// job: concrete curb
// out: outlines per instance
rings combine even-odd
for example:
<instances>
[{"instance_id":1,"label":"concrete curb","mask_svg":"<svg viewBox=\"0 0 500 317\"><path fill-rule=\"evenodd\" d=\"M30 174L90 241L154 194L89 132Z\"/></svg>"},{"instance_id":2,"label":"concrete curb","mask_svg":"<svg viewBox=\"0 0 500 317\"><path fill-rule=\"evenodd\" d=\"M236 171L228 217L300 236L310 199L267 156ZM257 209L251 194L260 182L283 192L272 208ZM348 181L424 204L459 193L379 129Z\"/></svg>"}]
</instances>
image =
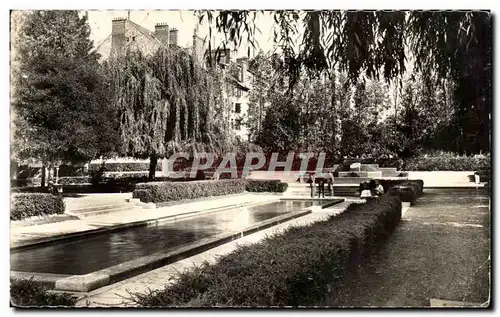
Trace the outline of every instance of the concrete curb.
<instances>
[{"instance_id":1,"label":"concrete curb","mask_svg":"<svg viewBox=\"0 0 500 317\"><path fill-rule=\"evenodd\" d=\"M11 271L10 274L10 279L28 279L33 278L33 280L39 282L44 286L45 286L50 289L54 288L55 286L56 281L65 278L69 277L72 275L61 274L39 273L33 274L35 273L25 272Z\"/></svg>"},{"instance_id":2,"label":"concrete curb","mask_svg":"<svg viewBox=\"0 0 500 317\"><path fill-rule=\"evenodd\" d=\"M280 201L323 201L326 203L319 206L313 206L309 207L312 212L317 212L322 210L323 209L328 208L337 204L344 202L346 200L343 198L334 198L330 199L326 198L323 199L319 198L295 198L285 197L280 199Z\"/></svg>"},{"instance_id":3,"label":"concrete curb","mask_svg":"<svg viewBox=\"0 0 500 317\"><path fill-rule=\"evenodd\" d=\"M271 200L254 203L256 202L249 202L241 204L235 204L201 210L193 211L144 220L137 221L123 224L115 225L94 229L77 232L66 233L53 236L24 241L11 245L10 251L17 251L65 241L69 241L101 234L120 231L132 228L155 225L169 221L173 221L207 213L221 211L228 209L245 207L259 204L267 203Z\"/></svg>"},{"instance_id":4,"label":"concrete curb","mask_svg":"<svg viewBox=\"0 0 500 317\"><path fill-rule=\"evenodd\" d=\"M168 252L160 252L147 256L83 275L76 275L68 276L58 279L53 277L48 285L53 285L54 289L59 291L78 292L87 292L155 269L172 263L232 241L279 224L311 213L310 209L304 209L299 211L294 212L266 220L246 228L239 232L219 234L214 237L206 238L192 243L174 251ZM36 279L41 280L44 274L28 272L16 272L16 274L26 276L32 276Z\"/></svg>"}]
</instances>

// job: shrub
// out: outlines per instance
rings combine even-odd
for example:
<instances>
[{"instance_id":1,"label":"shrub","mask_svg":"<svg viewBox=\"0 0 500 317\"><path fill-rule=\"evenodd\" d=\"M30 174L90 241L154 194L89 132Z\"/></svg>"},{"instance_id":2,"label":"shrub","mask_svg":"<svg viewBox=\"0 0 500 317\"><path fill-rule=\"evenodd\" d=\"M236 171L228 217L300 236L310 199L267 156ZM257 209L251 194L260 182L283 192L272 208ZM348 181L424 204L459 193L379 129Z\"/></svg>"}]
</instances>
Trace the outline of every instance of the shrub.
<instances>
[{"instance_id":1,"label":"shrub","mask_svg":"<svg viewBox=\"0 0 500 317\"><path fill-rule=\"evenodd\" d=\"M105 163L106 171L111 172L120 172L149 171L149 162L114 162L112 163ZM98 171L102 167L102 163L94 163L89 165L89 171ZM157 164L155 171L162 171L162 164Z\"/></svg>"},{"instance_id":2,"label":"shrub","mask_svg":"<svg viewBox=\"0 0 500 317\"><path fill-rule=\"evenodd\" d=\"M143 178L147 179L149 176L149 172L105 172L103 176L104 179L122 179L127 178L134 179Z\"/></svg>"},{"instance_id":3,"label":"shrub","mask_svg":"<svg viewBox=\"0 0 500 317\"><path fill-rule=\"evenodd\" d=\"M137 198L141 200L139 201L146 203L153 202L153 200L151 190L147 189L137 189L133 191L133 198Z\"/></svg>"},{"instance_id":4,"label":"shrub","mask_svg":"<svg viewBox=\"0 0 500 317\"><path fill-rule=\"evenodd\" d=\"M405 162L405 170L412 171L469 171L490 170L491 160L490 155L469 157L465 156L458 156L448 153L443 153L440 155L426 157L422 156L416 157Z\"/></svg>"},{"instance_id":5,"label":"shrub","mask_svg":"<svg viewBox=\"0 0 500 317\"><path fill-rule=\"evenodd\" d=\"M409 180L403 179L399 180L395 179L377 179L377 180L383 187L386 194L390 189L391 188L398 185L407 184L415 184L416 186L416 191L417 197L420 197L423 192L423 188L424 184L422 180Z\"/></svg>"},{"instance_id":6,"label":"shrub","mask_svg":"<svg viewBox=\"0 0 500 317\"><path fill-rule=\"evenodd\" d=\"M132 294L132 299L142 306L151 307L181 306L202 307L225 306L285 306L312 305L324 298L330 285L340 279L348 269L355 266L363 259L370 256L377 245L391 234L401 217L401 204L398 197L385 195L380 198L363 204L352 205L341 215L303 227L293 227L280 234L267 237L259 243L237 247L235 251L218 259L214 265L204 264L191 270L178 274L175 283L167 286L163 289L143 294Z\"/></svg>"},{"instance_id":7,"label":"shrub","mask_svg":"<svg viewBox=\"0 0 500 317\"><path fill-rule=\"evenodd\" d=\"M158 182L140 183L136 185L136 190L143 189L150 190L151 194L150 197L152 202L158 203L188 199L194 199L203 197L218 196L232 194L243 193L245 189L245 180L216 180L214 181L203 181L181 182ZM145 194L137 194L141 196Z\"/></svg>"},{"instance_id":8,"label":"shrub","mask_svg":"<svg viewBox=\"0 0 500 317\"><path fill-rule=\"evenodd\" d=\"M399 185L397 185L391 188L390 188L388 194L394 196L398 196L401 200L403 202L412 202L416 200L416 194L414 190L411 186Z\"/></svg>"},{"instance_id":9,"label":"shrub","mask_svg":"<svg viewBox=\"0 0 500 317\"><path fill-rule=\"evenodd\" d=\"M417 181L408 181L392 187L388 190L389 195L396 196L400 198L402 202L408 202L413 203L422 193L422 187L421 183Z\"/></svg>"},{"instance_id":10,"label":"shrub","mask_svg":"<svg viewBox=\"0 0 500 317\"><path fill-rule=\"evenodd\" d=\"M59 169L58 176L61 177L80 176L84 175L83 174L83 166L62 165L61 165L60 164Z\"/></svg>"},{"instance_id":11,"label":"shrub","mask_svg":"<svg viewBox=\"0 0 500 317\"><path fill-rule=\"evenodd\" d=\"M237 169L237 174L236 178L234 178L232 173L228 172L226 172L220 173L219 178L220 179L242 179L243 177L243 169Z\"/></svg>"},{"instance_id":12,"label":"shrub","mask_svg":"<svg viewBox=\"0 0 500 317\"><path fill-rule=\"evenodd\" d=\"M280 180L247 180L246 183L245 189L249 192L271 192L282 193L286 191L288 187L288 184L284 182L278 181Z\"/></svg>"},{"instance_id":13,"label":"shrub","mask_svg":"<svg viewBox=\"0 0 500 317\"><path fill-rule=\"evenodd\" d=\"M25 178L21 179L16 179L11 181L11 186L14 187L37 187L41 186L41 178Z\"/></svg>"},{"instance_id":14,"label":"shrub","mask_svg":"<svg viewBox=\"0 0 500 317\"><path fill-rule=\"evenodd\" d=\"M18 194L11 194L11 211L10 220L20 220L28 217L55 214L60 214L64 213L65 207L62 197L60 196L42 193L22 193Z\"/></svg>"},{"instance_id":15,"label":"shrub","mask_svg":"<svg viewBox=\"0 0 500 317\"><path fill-rule=\"evenodd\" d=\"M90 176L76 176L72 177L59 177L58 180L58 184L64 185L81 184L86 184L91 183L92 180Z\"/></svg>"},{"instance_id":16,"label":"shrub","mask_svg":"<svg viewBox=\"0 0 500 317\"><path fill-rule=\"evenodd\" d=\"M44 187L37 186L35 187L32 186L28 187L23 187L11 188L11 193L49 193L49 188L48 186Z\"/></svg>"},{"instance_id":17,"label":"shrub","mask_svg":"<svg viewBox=\"0 0 500 317\"><path fill-rule=\"evenodd\" d=\"M32 279L13 279L11 282L10 289L11 303L17 307L33 307L56 306L74 306L76 302L76 299L72 298L70 294L65 293L61 294L48 293L46 288L41 283L37 282Z\"/></svg>"}]
</instances>

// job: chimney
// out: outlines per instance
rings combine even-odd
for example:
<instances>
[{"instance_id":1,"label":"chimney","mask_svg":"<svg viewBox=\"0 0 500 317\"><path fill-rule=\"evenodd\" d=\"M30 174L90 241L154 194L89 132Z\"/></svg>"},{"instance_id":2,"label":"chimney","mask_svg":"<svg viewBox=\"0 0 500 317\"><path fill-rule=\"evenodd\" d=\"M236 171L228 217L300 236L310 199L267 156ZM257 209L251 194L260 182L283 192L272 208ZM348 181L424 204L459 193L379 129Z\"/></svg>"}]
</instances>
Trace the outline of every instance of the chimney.
<instances>
[{"instance_id":1,"label":"chimney","mask_svg":"<svg viewBox=\"0 0 500 317\"><path fill-rule=\"evenodd\" d=\"M248 57L241 57L236 60L237 62L241 67L241 80L242 84L245 84L246 82L246 78L248 67Z\"/></svg>"},{"instance_id":2,"label":"chimney","mask_svg":"<svg viewBox=\"0 0 500 317\"><path fill-rule=\"evenodd\" d=\"M169 27L167 23L157 23L155 26L154 36L164 45L167 46L169 45Z\"/></svg>"},{"instance_id":3,"label":"chimney","mask_svg":"<svg viewBox=\"0 0 500 317\"><path fill-rule=\"evenodd\" d=\"M169 32L169 41L170 45L177 45L178 34L178 30L176 28L172 28Z\"/></svg>"},{"instance_id":4,"label":"chimney","mask_svg":"<svg viewBox=\"0 0 500 317\"><path fill-rule=\"evenodd\" d=\"M112 21L112 38L111 51L111 55L114 55L121 54L124 50L126 42L125 34L126 24L127 19L123 17L119 17L121 18L114 18Z\"/></svg>"}]
</instances>

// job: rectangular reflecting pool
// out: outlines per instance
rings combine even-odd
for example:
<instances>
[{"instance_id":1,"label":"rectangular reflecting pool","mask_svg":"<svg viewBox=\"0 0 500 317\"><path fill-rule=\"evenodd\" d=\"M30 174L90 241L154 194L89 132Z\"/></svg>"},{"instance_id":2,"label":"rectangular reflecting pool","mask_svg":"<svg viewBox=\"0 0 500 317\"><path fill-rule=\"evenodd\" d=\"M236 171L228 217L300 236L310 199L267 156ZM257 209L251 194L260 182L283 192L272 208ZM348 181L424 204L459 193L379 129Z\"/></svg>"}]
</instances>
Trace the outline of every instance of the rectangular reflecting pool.
<instances>
[{"instance_id":1,"label":"rectangular reflecting pool","mask_svg":"<svg viewBox=\"0 0 500 317\"><path fill-rule=\"evenodd\" d=\"M168 252L201 239L211 237L223 233L239 232L256 223L316 205L327 205L329 200L322 201L281 201L245 207L229 209L149 227L132 228L124 231L107 233L72 241L63 242L37 248L10 252L11 271L64 274L76 275L85 274L109 267L158 252Z\"/></svg>"}]
</instances>

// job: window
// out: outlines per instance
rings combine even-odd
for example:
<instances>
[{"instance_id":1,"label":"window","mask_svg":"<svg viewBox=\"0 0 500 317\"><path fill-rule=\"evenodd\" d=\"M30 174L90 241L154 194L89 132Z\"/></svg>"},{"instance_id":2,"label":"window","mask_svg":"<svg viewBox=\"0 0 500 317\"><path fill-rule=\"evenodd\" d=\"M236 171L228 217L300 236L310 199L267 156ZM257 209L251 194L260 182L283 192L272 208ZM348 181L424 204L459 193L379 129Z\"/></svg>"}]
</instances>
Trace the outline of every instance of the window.
<instances>
[{"instance_id":1,"label":"window","mask_svg":"<svg viewBox=\"0 0 500 317\"><path fill-rule=\"evenodd\" d=\"M237 97L241 97L242 95L242 91L239 89L236 90L236 95Z\"/></svg>"},{"instance_id":2,"label":"window","mask_svg":"<svg viewBox=\"0 0 500 317\"><path fill-rule=\"evenodd\" d=\"M235 129L239 131L240 129L241 131L241 122L242 124L241 120L242 121L241 119L238 119L236 120Z\"/></svg>"},{"instance_id":3,"label":"window","mask_svg":"<svg viewBox=\"0 0 500 317\"><path fill-rule=\"evenodd\" d=\"M235 103L235 113L241 113L241 103Z\"/></svg>"},{"instance_id":4,"label":"window","mask_svg":"<svg viewBox=\"0 0 500 317\"><path fill-rule=\"evenodd\" d=\"M135 41L136 37L134 35L132 38L132 41Z\"/></svg>"},{"instance_id":5,"label":"window","mask_svg":"<svg viewBox=\"0 0 500 317\"><path fill-rule=\"evenodd\" d=\"M231 129L234 129L234 121L235 120L231 119Z\"/></svg>"}]
</instances>

